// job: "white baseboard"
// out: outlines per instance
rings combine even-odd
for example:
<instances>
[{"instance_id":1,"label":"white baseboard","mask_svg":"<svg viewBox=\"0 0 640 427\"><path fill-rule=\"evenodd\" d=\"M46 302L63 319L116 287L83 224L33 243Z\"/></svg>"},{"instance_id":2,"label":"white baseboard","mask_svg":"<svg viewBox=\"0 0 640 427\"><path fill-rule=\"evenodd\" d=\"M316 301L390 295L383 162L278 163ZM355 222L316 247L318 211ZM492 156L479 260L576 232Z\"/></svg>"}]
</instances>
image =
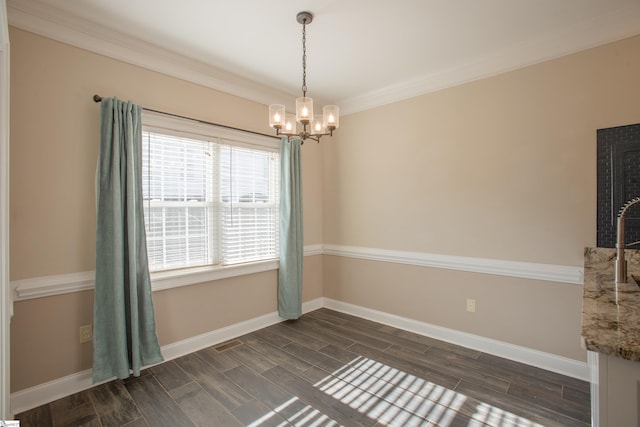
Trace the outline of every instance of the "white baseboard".
<instances>
[{"instance_id":1,"label":"white baseboard","mask_svg":"<svg viewBox=\"0 0 640 427\"><path fill-rule=\"evenodd\" d=\"M12 414L17 414L36 407L87 389L93 387L92 378L92 369L82 371L10 394ZM163 346L161 350L165 362L238 337L277 323L283 321L276 312L267 314L203 334ZM302 304L302 312L306 313L323 307L323 298L318 298Z\"/></svg>"},{"instance_id":2,"label":"white baseboard","mask_svg":"<svg viewBox=\"0 0 640 427\"><path fill-rule=\"evenodd\" d=\"M284 321L275 311L268 314L251 319L180 341L162 347L162 353L165 361L175 359L194 352L238 337L272 325ZM302 312L307 313L317 309L323 307L323 298L317 298L317 299L302 303Z\"/></svg>"},{"instance_id":3,"label":"white baseboard","mask_svg":"<svg viewBox=\"0 0 640 427\"><path fill-rule=\"evenodd\" d=\"M586 363L515 345L445 328L383 312L326 298L319 298L303 303L303 314L324 307L452 343L576 378L589 381L589 369ZM90 369L10 394L12 413L17 414L55 400L84 390L94 386ZM283 320L274 312L161 347L165 362L202 349L240 336L282 321Z\"/></svg>"},{"instance_id":4,"label":"white baseboard","mask_svg":"<svg viewBox=\"0 0 640 427\"><path fill-rule=\"evenodd\" d=\"M76 373L13 393L11 393L11 412L16 415L22 412L89 388L93 386L92 381L92 370L90 369Z\"/></svg>"},{"instance_id":5,"label":"white baseboard","mask_svg":"<svg viewBox=\"0 0 640 427\"><path fill-rule=\"evenodd\" d=\"M516 345L442 327L367 308L335 300L324 298L324 307L419 334L508 359L586 381L590 381L590 372L587 363Z\"/></svg>"}]
</instances>

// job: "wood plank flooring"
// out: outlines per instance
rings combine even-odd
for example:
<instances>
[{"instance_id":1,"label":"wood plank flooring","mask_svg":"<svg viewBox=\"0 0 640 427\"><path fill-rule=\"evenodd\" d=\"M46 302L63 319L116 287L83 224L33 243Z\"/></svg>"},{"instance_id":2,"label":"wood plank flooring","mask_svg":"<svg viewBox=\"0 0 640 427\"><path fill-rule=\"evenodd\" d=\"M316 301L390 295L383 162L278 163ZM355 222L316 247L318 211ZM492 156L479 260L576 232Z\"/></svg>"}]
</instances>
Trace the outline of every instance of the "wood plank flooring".
<instances>
[{"instance_id":1,"label":"wood plank flooring","mask_svg":"<svg viewBox=\"0 0 640 427\"><path fill-rule=\"evenodd\" d=\"M321 309L304 315L301 319L277 324L238 338L222 345L208 348L145 370L140 377L113 381L19 414L21 427L74 426L119 427L158 426L359 426L367 427L394 426L590 426L589 383L326 309Z\"/></svg>"}]
</instances>

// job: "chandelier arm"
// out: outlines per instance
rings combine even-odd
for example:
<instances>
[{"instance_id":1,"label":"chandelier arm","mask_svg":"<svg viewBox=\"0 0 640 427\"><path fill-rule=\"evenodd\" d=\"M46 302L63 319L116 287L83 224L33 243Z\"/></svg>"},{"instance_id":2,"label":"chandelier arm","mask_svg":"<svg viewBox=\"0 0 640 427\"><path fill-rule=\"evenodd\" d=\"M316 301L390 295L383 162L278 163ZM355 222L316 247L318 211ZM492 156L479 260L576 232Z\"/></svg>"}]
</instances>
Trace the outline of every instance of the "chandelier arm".
<instances>
[{"instance_id":1,"label":"chandelier arm","mask_svg":"<svg viewBox=\"0 0 640 427\"><path fill-rule=\"evenodd\" d=\"M320 142L320 137L322 136L315 136L317 137L312 136L308 136L304 139L310 139L318 143Z\"/></svg>"}]
</instances>

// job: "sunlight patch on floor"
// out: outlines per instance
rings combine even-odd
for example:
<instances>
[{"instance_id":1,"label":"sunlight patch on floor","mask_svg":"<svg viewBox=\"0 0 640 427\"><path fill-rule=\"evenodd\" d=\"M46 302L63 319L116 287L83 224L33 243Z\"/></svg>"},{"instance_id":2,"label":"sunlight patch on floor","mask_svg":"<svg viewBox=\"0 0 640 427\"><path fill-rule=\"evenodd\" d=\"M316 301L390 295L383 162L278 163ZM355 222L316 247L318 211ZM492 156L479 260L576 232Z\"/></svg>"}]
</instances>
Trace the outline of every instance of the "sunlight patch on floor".
<instances>
[{"instance_id":1,"label":"sunlight patch on floor","mask_svg":"<svg viewBox=\"0 0 640 427\"><path fill-rule=\"evenodd\" d=\"M303 403L297 397L293 397L276 408L248 425L248 427L258 427L267 424L271 426L282 427L293 425L299 427L331 427L341 425L329 417L311 406ZM300 408L288 417L282 414L293 406L297 406ZM286 421L284 420L278 424L274 424L274 416L279 419L286 418Z\"/></svg>"},{"instance_id":2,"label":"sunlight patch on floor","mask_svg":"<svg viewBox=\"0 0 640 427\"><path fill-rule=\"evenodd\" d=\"M389 426L450 426L467 400L467 396L371 359L360 356L313 385L320 390L342 403L376 421ZM292 425L302 427L328 427L342 425L319 410L293 397L248 426L255 427L267 424L281 426ZM500 427L544 427L539 424L484 402L480 402L475 408L475 412L465 414L470 420L467 427L495 426ZM273 424L276 417L287 420L277 424Z\"/></svg>"},{"instance_id":3,"label":"sunlight patch on floor","mask_svg":"<svg viewBox=\"0 0 640 427\"><path fill-rule=\"evenodd\" d=\"M484 403L482 403L476 407L476 412L473 416L473 419L481 422L487 425L497 426L537 427L541 426L541 425L524 418L503 410L494 406Z\"/></svg>"},{"instance_id":4,"label":"sunlight patch on floor","mask_svg":"<svg viewBox=\"0 0 640 427\"><path fill-rule=\"evenodd\" d=\"M464 395L371 359L360 356L314 385L324 392L373 419L391 426L407 426L430 425L435 422L440 426L450 426L467 399ZM477 426L488 425L502 427L510 426L525 427L533 427L541 425L486 403L479 403L474 414L469 414L471 420L468 426Z\"/></svg>"},{"instance_id":5,"label":"sunlight patch on floor","mask_svg":"<svg viewBox=\"0 0 640 427\"><path fill-rule=\"evenodd\" d=\"M315 384L319 389L371 418L392 426L422 425L430 422L445 425L450 424L465 401L466 397L440 386L386 365L364 357L359 357L338 371Z\"/></svg>"}]
</instances>

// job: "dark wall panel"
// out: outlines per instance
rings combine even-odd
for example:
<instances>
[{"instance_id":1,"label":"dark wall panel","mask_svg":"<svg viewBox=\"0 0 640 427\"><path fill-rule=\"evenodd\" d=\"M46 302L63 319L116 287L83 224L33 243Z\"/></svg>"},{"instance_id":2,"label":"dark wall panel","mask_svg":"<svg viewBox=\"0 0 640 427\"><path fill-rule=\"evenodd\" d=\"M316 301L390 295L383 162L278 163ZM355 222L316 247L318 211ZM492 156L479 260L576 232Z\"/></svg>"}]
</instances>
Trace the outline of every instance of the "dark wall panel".
<instances>
[{"instance_id":1,"label":"dark wall panel","mask_svg":"<svg viewBox=\"0 0 640 427\"><path fill-rule=\"evenodd\" d=\"M629 200L635 197L640 197L640 124L631 125L597 130L597 247L615 247L616 237L616 219L621 207ZM625 219L626 231L626 244L640 240L640 205L634 205L628 212ZM640 250L640 245L633 248Z\"/></svg>"}]
</instances>

